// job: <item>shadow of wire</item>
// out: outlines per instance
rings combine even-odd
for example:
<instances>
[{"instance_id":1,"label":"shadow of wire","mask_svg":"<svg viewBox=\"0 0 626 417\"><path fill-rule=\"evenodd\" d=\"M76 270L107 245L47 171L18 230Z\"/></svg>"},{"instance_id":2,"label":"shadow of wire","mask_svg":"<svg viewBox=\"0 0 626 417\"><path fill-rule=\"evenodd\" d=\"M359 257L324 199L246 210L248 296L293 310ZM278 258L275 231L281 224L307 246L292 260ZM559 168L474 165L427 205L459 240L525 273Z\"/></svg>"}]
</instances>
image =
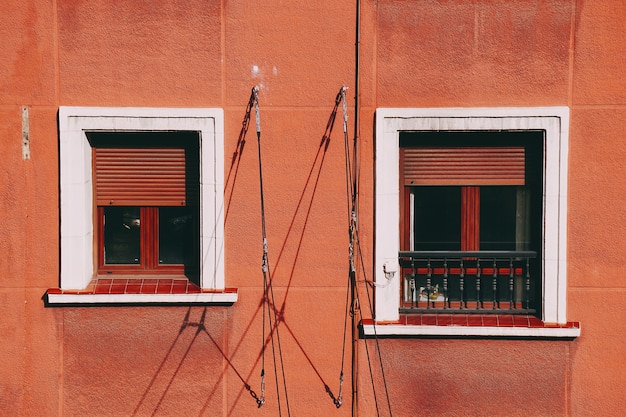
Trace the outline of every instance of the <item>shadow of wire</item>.
<instances>
[{"instance_id":1,"label":"shadow of wire","mask_svg":"<svg viewBox=\"0 0 626 417\"><path fill-rule=\"evenodd\" d=\"M240 164L246 142L245 138L249 127L251 112L254 102L254 94L251 94L244 115L241 128L235 150L233 153L230 167L225 183L225 189L228 188L232 174L233 178L230 193L227 200L224 221L226 223L232 198L234 193L235 185L237 178Z\"/></svg>"},{"instance_id":2,"label":"shadow of wire","mask_svg":"<svg viewBox=\"0 0 626 417\"><path fill-rule=\"evenodd\" d=\"M304 223L298 239L297 248L283 300L279 308L277 305L267 302L278 320L271 325L270 336L277 330L276 327L282 322L285 326L296 344L315 373L322 383L326 392L337 407L341 405L340 398L336 397L316 367L293 331L286 323L284 314L288 294L291 287L299 254L301 249L309 218L315 197L325 159L329 146L339 104L342 96L341 91L336 96L335 103L327 124L312 165L308 175L302 192L278 256L276 262L269 284L271 286L284 252L287 246L290 236L293 232L295 223L298 215L305 203L304 200L308 190L312 187L312 189L308 204L305 209ZM265 339L265 346L267 346L268 339Z\"/></svg>"},{"instance_id":3,"label":"shadow of wire","mask_svg":"<svg viewBox=\"0 0 626 417\"><path fill-rule=\"evenodd\" d=\"M235 357L241 346L246 335L250 330L253 323L260 311L264 301L263 296L241 338L228 358L224 352L220 351L231 369L235 371L243 386L234 400L227 415L231 415L244 392L248 391L258 404L258 397L247 382L252 376L261 359L262 352L269 344L277 326L282 322L316 375L320 379L325 391L337 406L337 399L334 395L291 328L285 322L284 312L288 294L293 280L296 264L302 245L307 223L315 197L325 159L330 143L332 133L341 96L341 92L336 95L335 103L328 120L326 127L297 205L275 265L269 284L271 285L291 235L294 231L295 223L298 215L304 208L307 191L313 188L307 205L304 210L306 211L303 227L299 235L296 255L290 273L286 292L280 307L274 304L269 305L276 315L277 321L273 323L268 335L263 338L264 341L249 372L245 379L232 365L229 359ZM246 141L246 136L249 126L251 111L254 104L254 95L252 94L247 106L235 151L232 158L231 166L226 183L229 184L232 175L232 184L226 210L228 214L233 195L239 167ZM203 412L209 406L209 397L203 408ZM213 343L218 346L214 339L209 335Z\"/></svg>"},{"instance_id":4,"label":"shadow of wire","mask_svg":"<svg viewBox=\"0 0 626 417\"><path fill-rule=\"evenodd\" d=\"M228 369L231 369L242 383L243 389L249 392L252 398L256 400L258 406L258 396L250 386L216 340L214 338L206 327L205 323L207 307L204 307L200 320L197 322L190 321L191 307L189 307L184 317L183 322L176 337L169 348L151 380L144 391L139 402L136 406L131 416L137 416L149 394L156 388L156 381L163 371L182 335L186 329L191 329L195 328L195 333L177 364L172 374L167 381L150 415L155 416L161 407L181 368L193 346L198 342L198 336L205 334L209 339L217 350L222 356L227 365L217 379L212 390L209 394L203 405L199 415L203 414L209 405L211 399Z\"/></svg>"},{"instance_id":5,"label":"shadow of wire","mask_svg":"<svg viewBox=\"0 0 626 417\"><path fill-rule=\"evenodd\" d=\"M191 311L191 307L189 307L186 313L178 333L156 371L150 382L144 391L139 402L130 416L136 416L147 397L151 391L158 377L161 373L169 359L177 343L184 331L189 325L189 319ZM153 416L160 406L169 388L195 340L197 332L193 339L175 370L174 374L168 383L166 388L159 400L152 414Z\"/></svg>"},{"instance_id":6,"label":"shadow of wire","mask_svg":"<svg viewBox=\"0 0 626 417\"><path fill-rule=\"evenodd\" d=\"M220 375L202 407L200 415L204 413L226 372L230 368L242 383L242 388L236 398L229 412L229 416L243 394L246 390L259 406L259 398L248 382L260 361L262 349L259 350L251 370L245 378L234 365L232 360L239 350L264 302L263 297L229 358L209 332L204 323L206 315L206 306L203 311L199 322L190 322L191 307L188 308L178 333L169 348L151 380L144 391L139 402L131 415L136 417L149 394L154 388L157 379L170 359L175 348L184 331L189 328L196 328L195 333L168 382L151 415L155 415L161 406L177 375L199 335L204 333L220 353L227 365ZM338 95L307 179L276 262L277 267L286 248L289 237L292 233L296 219L303 205L305 196L313 177L315 177L312 193L306 209L305 222L299 237L299 241L295 259L297 260L305 233L307 221L312 207L334 124L339 102ZM284 312L288 293L292 283L296 262L295 260L290 273L286 294L279 309L276 305L270 305L278 319L273 325L264 341L264 348L269 344L277 326L282 322L318 378L333 401L337 401L325 381L291 328L285 323ZM226 206L225 221L231 204L241 159L246 142L245 138L248 131L251 111L254 101L252 94L245 111L241 129L225 185L232 183L228 200ZM321 155L317 173L314 172ZM274 279L272 275L270 282Z\"/></svg>"}]
</instances>

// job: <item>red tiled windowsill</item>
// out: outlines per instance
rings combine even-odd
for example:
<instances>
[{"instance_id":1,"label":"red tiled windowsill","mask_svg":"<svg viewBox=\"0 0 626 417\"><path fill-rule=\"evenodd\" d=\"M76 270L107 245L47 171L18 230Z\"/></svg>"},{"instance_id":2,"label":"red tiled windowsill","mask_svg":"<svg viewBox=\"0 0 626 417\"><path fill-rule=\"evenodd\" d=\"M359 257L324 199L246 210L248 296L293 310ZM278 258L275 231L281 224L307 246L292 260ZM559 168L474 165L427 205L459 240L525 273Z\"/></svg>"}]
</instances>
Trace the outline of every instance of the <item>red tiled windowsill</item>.
<instances>
[{"instance_id":1,"label":"red tiled windowsill","mask_svg":"<svg viewBox=\"0 0 626 417\"><path fill-rule=\"evenodd\" d=\"M388 337L395 336L443 336L457 337L487 336L545 338L572 338L580 336L580 322L569 322L561 324L553 323L545 323L536 317L531 315L481 314L402 314L397 322L375 322L371 319L363 319L361 323L365 337L380 336Z\"/></svg>"},{"instance_id":2,"label":"red tiled windowsill","mask_svg":"<svg viewBox=\"0 0 626 417\"><path fill-rule=\"evenodd\" d=\"M85 289L71 289L51 288L46 291L47 304L113 304L126 303L130 304L157 303L187 303L210 304L232 304L237 300L238 292L236 288L214 289L204 289L184 278L97 278L92 280Z\"/></svg>"}]
</instances>

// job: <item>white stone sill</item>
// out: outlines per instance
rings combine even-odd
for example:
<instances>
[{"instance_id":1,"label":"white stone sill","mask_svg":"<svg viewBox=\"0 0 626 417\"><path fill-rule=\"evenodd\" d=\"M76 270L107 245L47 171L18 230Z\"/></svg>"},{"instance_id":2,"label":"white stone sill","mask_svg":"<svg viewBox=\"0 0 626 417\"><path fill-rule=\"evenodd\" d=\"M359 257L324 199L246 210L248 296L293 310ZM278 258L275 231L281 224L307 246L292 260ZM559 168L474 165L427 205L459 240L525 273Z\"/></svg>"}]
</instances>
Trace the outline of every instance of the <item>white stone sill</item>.
<instances>
[{"instance_id":1,"label":"white stone sill","mask_svg":"<svg viewBox=\"0 0 626 417\"><path fill-rule=\"evenodd\" d=\"M452 325L448 326L424 325L390 324L362 324L363 335L367 338L376 337L449 337L454 338L461 337L492 337L515 338L532 338L571 339L579 337L581 332L580 327L507 327L483 326L456 326Z\"/></svg>"},{"instance_id":2,"label":"white stone sill","mask_svg":"<svg viewBox=\"0 0 626 417\"><path fill-rule=\"evenodd\" d=\"M46 293L46 305L50 306L79 305L89 306L90 305L114 305L119 304L142 305L192 304L205 305L231 305L238 300L238 292L208 292L206 293L174 294L69 294L65 293L59 294Z\"/></svg>"}]
</instances>

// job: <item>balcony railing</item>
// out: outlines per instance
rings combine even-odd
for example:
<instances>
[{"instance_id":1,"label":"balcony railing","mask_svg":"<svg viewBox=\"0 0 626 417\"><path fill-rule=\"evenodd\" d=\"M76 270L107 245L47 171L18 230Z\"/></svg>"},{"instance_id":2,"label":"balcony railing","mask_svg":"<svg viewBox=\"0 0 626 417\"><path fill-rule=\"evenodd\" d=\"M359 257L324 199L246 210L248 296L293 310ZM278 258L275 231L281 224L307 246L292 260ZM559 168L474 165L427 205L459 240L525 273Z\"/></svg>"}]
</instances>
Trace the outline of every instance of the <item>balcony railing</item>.
<instances>
[{"instance_id":1,"label":"balcony railing","mask_svg":"<svg viewBox=\"0 0 626 417\"><path fill-rule=\"evenodd\" d=\"M536 277L530 273L539 276L534 264L537 253L533 251L400 251L399 258L403 279L403 291L401 307L401 313L420 312L481 313L534 314L535 310L533 304Z\"/></svg>"}]
</instances>

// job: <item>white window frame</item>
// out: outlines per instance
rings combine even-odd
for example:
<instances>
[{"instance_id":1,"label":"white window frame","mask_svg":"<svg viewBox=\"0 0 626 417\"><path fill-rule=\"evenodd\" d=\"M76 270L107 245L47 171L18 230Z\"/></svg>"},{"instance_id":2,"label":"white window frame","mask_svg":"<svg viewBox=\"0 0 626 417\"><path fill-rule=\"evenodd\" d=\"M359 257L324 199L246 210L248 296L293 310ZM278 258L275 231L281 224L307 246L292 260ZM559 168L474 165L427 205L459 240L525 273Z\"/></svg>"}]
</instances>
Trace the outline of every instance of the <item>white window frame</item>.
<instances>
[{"instance_id":1,"label":"white window frame","mask_svg":"<svg viewBox=\"0 0 626 417\"><path fill-rule=\"evenodd\" d=\"M60 189L60 290L84 289L94 277L97 269L94 244L94 209L91 147L86 135L88 131L142 131L199 131L200 146L200 285L203 290L212 290L196 294L95 294L91 297L81 294L49 294L49 303L58 303L173 302L231 303L237 300L237 291L225 291L224 264L224 221L223 216L224 194L224 121L223 110L218 108L149 108L117 107L59 107Z\"/></svg>"},{"instance_id":2,"label":"white window frame","mask_svg":"<svg viewBox=\"0 0 626 417\"><path fill-rule=\"evenodd\" d=\"M527 108L379 108L376 113L375 166L375 288L376 323L397 322L399 318L401 276L398 261L398 254L400 242L399 138L402 131L512 131L541 130L545 132L543 214L542 247L544 252L540 255L542 276L541 280L543 299L541 310L541 318L545 323L566 324L567 262L567 208L569 107L531 107ZM364 326L365 333L402 334L423 334L422 330L383 326ZM478 335L526 335L525 328L523 334L502 334L502 330L481 328ZM439 334L453 334L469 330L445 328ZM530 335L542 336L545 329L539 329Z\"/></svg>"}]
</instances>

